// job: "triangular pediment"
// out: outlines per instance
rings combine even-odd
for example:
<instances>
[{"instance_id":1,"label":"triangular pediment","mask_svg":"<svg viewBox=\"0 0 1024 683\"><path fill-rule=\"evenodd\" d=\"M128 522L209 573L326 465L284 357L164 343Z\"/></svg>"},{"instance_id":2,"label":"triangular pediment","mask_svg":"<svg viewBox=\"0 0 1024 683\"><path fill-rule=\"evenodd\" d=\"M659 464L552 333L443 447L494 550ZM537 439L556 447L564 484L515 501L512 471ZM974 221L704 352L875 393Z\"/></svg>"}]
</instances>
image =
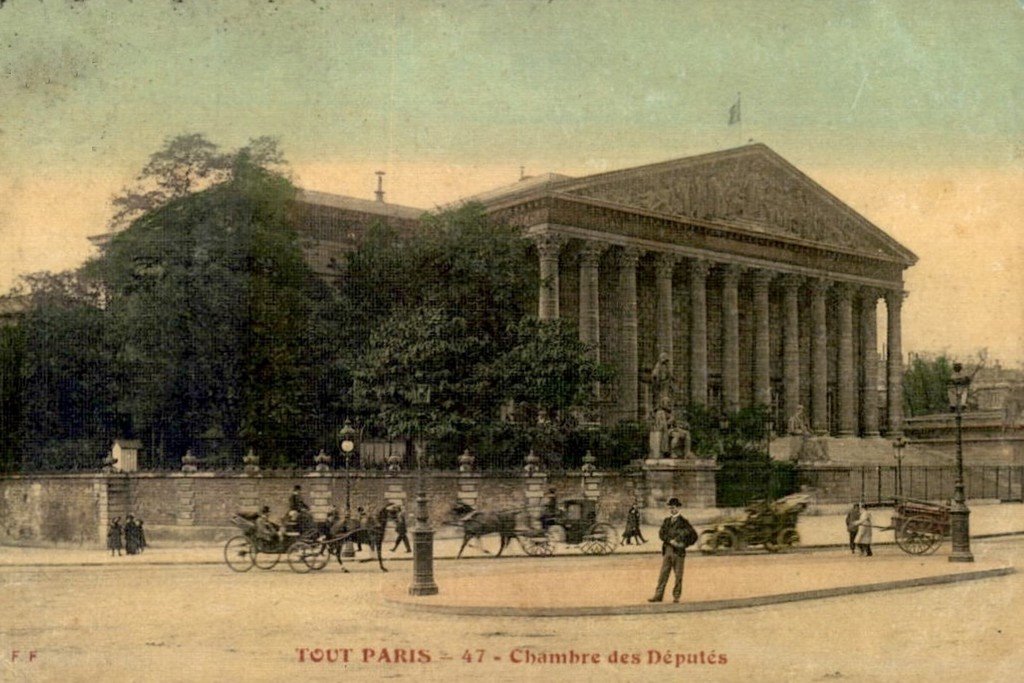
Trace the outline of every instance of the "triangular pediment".
<instances>
[{"instance_id":1,"label":"triangular pediment","mask_svg":"<svg viewBox=\"0 0 1024 683\"><path fill-rule=\"evenodd\" d=\"M718 222L748 231L756 231L779 237L812 242L872 256L900 260L909 265L916 261L915 255L764 145L758 144L736 149L591 176L559 185L557 192L679 218Z\"/></svg>"}]
</instances>

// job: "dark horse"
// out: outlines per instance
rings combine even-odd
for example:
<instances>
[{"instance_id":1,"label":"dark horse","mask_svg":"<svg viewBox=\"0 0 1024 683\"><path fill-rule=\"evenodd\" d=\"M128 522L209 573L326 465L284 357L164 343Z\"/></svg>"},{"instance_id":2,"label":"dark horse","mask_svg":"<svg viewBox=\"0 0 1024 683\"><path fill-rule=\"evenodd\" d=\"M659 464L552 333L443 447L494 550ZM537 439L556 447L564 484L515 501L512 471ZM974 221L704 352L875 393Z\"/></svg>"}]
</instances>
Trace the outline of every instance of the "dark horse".
<instances>
[{"instance_id":1,"label":"dark horse","mask_svg":"<svg viewBox=\"0 0 1024 683\"><path fill-rule=\"evenodd\" d=\"M517 537L517 517L521 511L517 510L489 511L478 511L466 503L459 501L454 504L451 509L453 524L464 527L464 538L456 558L461 557L463 551L471 539L477 539L478 545L482 536L494 533L498 533L500 537L500 546L496 557L500 556L512 539ZM483 551L488 552L480 546Z\"/></svg>"},{"instance_id":2,"label":"dark horse","mask_svg":"<svg viewBox=\"0 0 1024 683\"><path fill-rule=\"evenodd\" d=\"M371 551L375 552L381 570L387 572L382 559L382 541L386 523L390 515L389 506L385 505L374 515L369 515L369 526L362 526L358 520L342 519L335 511L328 515L328 519L319 525L319 535L324 541L324 547L329 555L335 557L339 565L346 571L343 566L342 553L344 542L348 540L355 543L368 545ZM360 562L371 561L363 558Z\"/></svg>"}]
</instances>

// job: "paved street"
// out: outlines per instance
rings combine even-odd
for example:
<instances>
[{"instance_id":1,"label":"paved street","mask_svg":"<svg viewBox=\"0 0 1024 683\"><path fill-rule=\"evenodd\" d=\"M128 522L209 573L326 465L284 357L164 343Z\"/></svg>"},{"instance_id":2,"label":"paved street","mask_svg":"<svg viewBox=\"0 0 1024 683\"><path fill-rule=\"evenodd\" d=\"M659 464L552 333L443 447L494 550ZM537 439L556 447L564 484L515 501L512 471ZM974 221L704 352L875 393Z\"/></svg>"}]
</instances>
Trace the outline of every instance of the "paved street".
<instances>
[{"instance_id":1,"label":"paved street","mask_svg":"<svg viewBox=\"0 0 1024 683\"><path fill-rule=\"evenodd\" d=\"M574 618L478 617L420 613L383 601L381 592L410 579L411 563L391 563L392 572L384 576L370 564L354 564L347 575L332 567L318 574L297 575L282 565L268 572L233 573L223 565L119 565L84 567L0 567L0 671L4 680L245 680L436 679L461 680L471 676L499 680L651 680L657 675L689 680L962 680L1002 681L1015 679L1024 661L1018 645L1024 641L1024 574L943 586L858 595L719 612ZM515 558L493 565L503 571L556 573L592 566L588 580L599 588L606 580L601 558L562 557L543 559ZM974 542L978 562L1024 563L1024 540L1018 536ZM622 591L621 581L630 581L646 593L657 574L658 559L650 554L617 559L634 564L627 575L617 570L610 592ZM719 582L725 573L712 570L723 559L694 556L687 563L688 592L700 590L697 582ZM489 571L490 562L438 562L439 585ZM772 562L807 564L807 553L773 557ZM840 550L814 552L839 562ZM945 563L938 554L919 561ZM881 549L880 560L895 549Z\"/></svg>"}]
</instances>

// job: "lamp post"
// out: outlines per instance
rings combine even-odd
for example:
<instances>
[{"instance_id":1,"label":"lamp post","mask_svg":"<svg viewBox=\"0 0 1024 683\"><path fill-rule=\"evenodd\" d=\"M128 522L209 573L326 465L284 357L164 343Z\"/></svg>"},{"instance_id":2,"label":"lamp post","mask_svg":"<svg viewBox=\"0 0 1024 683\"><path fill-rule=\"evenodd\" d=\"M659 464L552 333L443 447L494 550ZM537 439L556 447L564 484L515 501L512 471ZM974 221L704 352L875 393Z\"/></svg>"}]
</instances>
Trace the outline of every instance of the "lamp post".
<instances>
[{"instance_id":1,"label":"lamp post","mask_svg":"<svg viewBox=\"0 0 1024 683\"><path fill-rule=\"evenodd\" d=\"M948 382L948 392L951 408L955 414L956 444L956 479L950 515L951 519L952 551L949 557L949 562L974 562L970 548L969 531L969 510L966 504L963 475L962 428L962 412L971 380L969 376L963 374L963 365L956 362L953 366L954 375Z\"/></svg>"},{"instance_id":2,"label":"lamp post","mask_svg":"<svg viewBox=\"0 0 1024 683\"><path fill-rule=\"evenodd\" d=\"M903 436L899 436L891 444L894 450L894 455L897 464L896 473L896 496L902 498L903 494L902 475L902 469L903 449L907 446L908 442Z\"/></svg>"},{"instance_id":3,"label":"lamp post","mask_svg":"<svg viewBox=\"0 0 1024 683\"><path fill-rule=\"evenodd\" d=\"M409 595L436 595L439 591L433 575L433 539L434 533L429 523L423 468L423 454L424 446L422 442L415 447L417 462L417 496L416 525L413 531L413 581L409 588ZM412 397L412 404L426 407L430 402L430 386L418 385Z\"/></svg>"},{"instance_id":4,"label":"lamp post","mask_svg":"<svg viewBox=\"0 0 1024 683\"><path fill-rule=\"evenodd\" d=\"M346 522L351 524L351 500L350 459L355 447L354 437L357 431L352 426L347 418L338 433L339 444L345 461L345 498ZM345 540L342 546L342 557L351 558L356 556L350 535Z\"/></svg>"}]
</instances>

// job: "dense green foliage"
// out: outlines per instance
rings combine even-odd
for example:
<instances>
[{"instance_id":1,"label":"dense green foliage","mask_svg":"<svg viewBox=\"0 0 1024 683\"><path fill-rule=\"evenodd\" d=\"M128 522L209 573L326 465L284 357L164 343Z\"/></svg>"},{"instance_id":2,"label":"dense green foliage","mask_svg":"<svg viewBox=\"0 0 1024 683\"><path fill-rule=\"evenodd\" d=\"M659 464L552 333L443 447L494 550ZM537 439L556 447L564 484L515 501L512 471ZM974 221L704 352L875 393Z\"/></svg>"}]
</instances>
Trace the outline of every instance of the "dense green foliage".
<instances>
[{"instance_id":1,"label":"dense green foliage","mask_svg":"<svg viewBox=\"0 0 1024 683\"><path fill-rule=\"evenodd\" d=\"M909 416L949 412L948 383L953 374L952 364L945 354L931 360L915 355L905 370L903 380L904 415Z\"/></svg>"}]
</instances>

